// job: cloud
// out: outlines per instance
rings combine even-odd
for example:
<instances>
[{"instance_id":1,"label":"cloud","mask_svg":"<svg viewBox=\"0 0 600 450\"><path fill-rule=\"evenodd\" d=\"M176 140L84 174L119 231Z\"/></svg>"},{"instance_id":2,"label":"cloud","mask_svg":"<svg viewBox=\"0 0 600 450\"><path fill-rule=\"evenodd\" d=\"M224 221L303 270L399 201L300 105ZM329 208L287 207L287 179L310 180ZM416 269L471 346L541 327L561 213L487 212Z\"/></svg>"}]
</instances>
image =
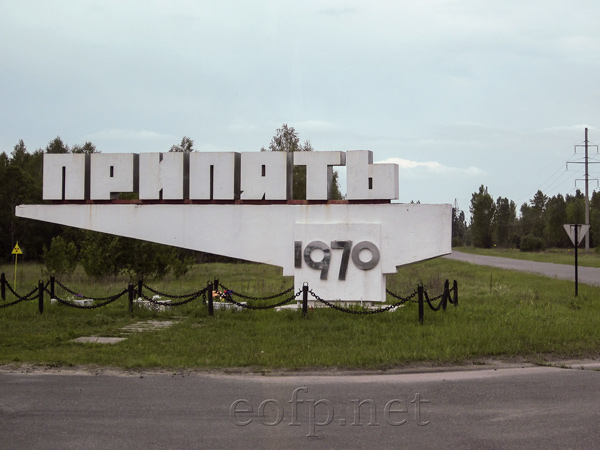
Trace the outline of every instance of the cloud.
<instances>
[{"instance_id":1,"label":"cloud","mask_svg":"<svg viewBox=\"0 0 600 450\"><path fill-rule=\"evenodd\" d=\"M84 140L88 140L94 143L100 151L107 153L116 152L146 152L151 151L155 152L168 151L172 145L180 142L181 138L173 135L165 134L147 130L119 129L108 129L94 132L84 136Z\"/></svg>"},{"instance_id":2,"label":"cloud","mask_svg":"<svg viewBox=\"0 0 600 450\"><path fill-rule=\"evenodd\" d=\"M587 128L590 130L596 130L596 127L584 124L580 124L578 125L573 125L557 126L545 128L534 131L534 133L538 133L543 134L551 132L573 132L582 133L585 128Z\"/></svg>"},{"instance_id":3,"label":"cloud","mask_svg":"<svg viewBox=\"0 0 600 450\"><path fill-rule=\"evenodd\" d=\"M211 143L201 143L197 145L195 145L195 149L200 152L222 152L239 151L239 150L231 148L231 147L224 145L219 145Z\"/></svg>"},{"instance_id":4,"label":"cloud","mask_svg":"<svg viewBox=\"0 0 600 450\"><path fill-rule=\"evenodd\" d=\"M480 177L488 174L483 170L472 166L465 168L446 166L436 161L416 161L399 158L390 158L376 163L393 163L398 164L402 177L420 178L434 176L454 177L458 176L465 177Z\"/></svg>"},{"instance_id":5,"label":"cloud","mask_svg":"<svg viewBox=\"0 0 600 450\"><path fill-rule=\"evenodd\" d=\"M234 133L240 133L259 132L264 131L256 125L242 121L236 120L227 127L228 130Z\"/></svg>"},{"instance_id":6,"label":"cloud","mask_svg":"<svg viewBox=\"0 0 600 450\"><path fill-rule=\"evenodd\" d=\"M156 132L145 130L117 129L110 129L108 130L103 130L92 133L85 136L85 139L98 140L123 141L173 141L178 139L172 135L161 134Z\"/></svg>"},{"instance_id":7,"label":"cloud","mask_svg":"<svg viewBox=\"0 0 600 450\"><path fill-rule=\"evenodd\" d=\"M342 131L343 127L331 122L316 120L307 120L305 121L295 122L293 127L301 129L308 132L335 132Z\"/></svg>"},{"instance_id":8,"label":"cloud","mask_svg":"<svg viewBox=\"0 0 600 450\"><path fill-rule=\"evenodd\" d=\"M358 12L358 8L354 7L330 7L332 8L328 8L319 10L320 13L325 15L332 16L341 16L349 14L354 14Z\"/></svg>"}]
</instances>

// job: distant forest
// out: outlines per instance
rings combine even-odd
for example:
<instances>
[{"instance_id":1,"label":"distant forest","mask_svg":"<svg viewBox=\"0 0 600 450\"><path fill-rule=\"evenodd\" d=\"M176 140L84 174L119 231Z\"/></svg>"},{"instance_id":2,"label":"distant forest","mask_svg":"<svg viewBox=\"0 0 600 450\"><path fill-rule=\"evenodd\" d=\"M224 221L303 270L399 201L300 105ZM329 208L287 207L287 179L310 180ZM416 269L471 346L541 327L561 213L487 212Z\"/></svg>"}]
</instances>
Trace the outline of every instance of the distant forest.
<instances>
[{"instance_id":1,"label":"distant forest","mask_svg":"<svg viewBox=\"0 0 600 450\"><path fill-rule=\"evenodd\" d=\"M558 194L549 198L539 189L530 201L522 204L518 210L516 204L507 198L499 197L495 200L485 186L481 185L478 190L472 194L469 210L471 214L470 223L466 223L464 211L453 208L453 246L468 245L483 248L498 247L519 248L523 251L539 251L548 248L564 248L572 246L570 239L564 229L563 224L585 224L585 195L578 189L574 195L566 195ZM594 191L589 201L590 209L590 247L600 246L600 193Z\"/></svg>"}]
</instances>

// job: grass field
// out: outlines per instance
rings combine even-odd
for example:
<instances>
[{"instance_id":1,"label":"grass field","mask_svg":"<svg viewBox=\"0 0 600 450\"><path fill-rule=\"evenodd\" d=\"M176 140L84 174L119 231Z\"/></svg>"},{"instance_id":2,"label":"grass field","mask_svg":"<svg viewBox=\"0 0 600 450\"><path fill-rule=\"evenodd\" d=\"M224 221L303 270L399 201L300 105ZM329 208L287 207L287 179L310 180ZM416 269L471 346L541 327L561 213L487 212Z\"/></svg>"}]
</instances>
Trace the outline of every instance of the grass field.
<instances>
[{"instance_id":1,"label":"grass field","mask_svg":"<svg viewBox=\"0 0 600 450\"><path fill-rule=\"evenodd\" d=\"M479 267L441 258L404 267L388 279L388 290L405 296L414 291L419 282L423 282L431 297L441 293L444 279L457 280L459 288L459 307L449 306L446 312L433 312L426 306L424 324L419 326L417 304L410 303L396 311L367 316L358 316L329 309L312 309L304 319L299 311L216 311L214 317L208 317L206 306L198 300L164 313L136 310L133 318L128 314L126 297L100 309L82 310L46 303L44 313L39 315L36 300L0 309L0 363L26 363L68 366L84 364L125 368L217 369L267 371L275 369L316 369L320 368L391 369L411 363L445 364L477 361L487 357L508 358L519 356L538 363L550 358L580 357L598 355L600 347L600 289L580 284L579 297L574 297L572 282L487 267ZM283 291L292 285L292 279L281 276L280 269L256 264L207 264L195 266L184 279L146 280L148 285L173 294L197 291L215 277L235 291L252 296L265 296ZM167 329L131 335L124 341L115 345L73 343L73 339L82 336L122 336L121 327L146 319L175 320L175 325ZM120 291L127 284L125 279L111 279L94 282L77 272L73 277L63 279L66 285L89 296L106 296ZM44 275L38 265L22 265L19 274L19 293L29 292ZM3 268L12 284L11 265Z\"/></svg>"},{"instance_id":2,"label":"grass field","mask_svg":"<svg viewBox=\"0 0 600 450\"><path fill-rule=\"evenodd\" d=\"M494 248L487 249L470 247L458 247L453 249L454 251L489 256L494 256L533 261L561 264L574 265L574 249L548 249L542 252L522 252L518 249ZM594 250L586 251L580 248L578 251L578 265L592 267L600 268L600 253Z\"/></svg>"}]
</instances>

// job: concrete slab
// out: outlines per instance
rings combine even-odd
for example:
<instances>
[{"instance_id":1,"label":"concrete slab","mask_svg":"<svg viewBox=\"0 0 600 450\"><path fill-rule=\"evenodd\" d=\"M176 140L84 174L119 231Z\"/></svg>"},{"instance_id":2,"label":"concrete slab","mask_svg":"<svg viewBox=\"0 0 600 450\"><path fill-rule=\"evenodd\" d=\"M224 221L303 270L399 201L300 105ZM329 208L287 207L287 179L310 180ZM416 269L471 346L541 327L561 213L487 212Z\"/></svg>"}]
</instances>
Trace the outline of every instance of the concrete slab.
<instances>
[{"instance_id":1,"label":"concrete slab","mask_svg":"<svg viewBox=\"0 0 600 450\"><path fill-rule=\"evenodd\" d=\"M167 328L173 325L175 323L172 321L163 321L150 320L146 321L141 321L121 328L121 331L128 333L133 333L151 331Z\"/></svg>"},{"instance_id":2,"label":"concrete slab","mask_svg":"<svg viewBox=\"0 0 600 450\"><path fill-rule=\"evenodd\" d=\"M87 337L80 337L72 340L72 342L87 343L115 344L127 339L126 338L116 337L106 337L92 336Z\"/></svg>"},{"instance_id":3,"label":"concrete slab","mask_svg":"<svg viewBox=\"0 0 600 450\"><path fill-rule=\"evenodd\" d=\"M244 309L243 307L236 304L225 302L214 302L213 305L214 310L233 310L240 311ZM248 304L246 302L238 302L244 305Z\"/></svg>"}]
</instances>

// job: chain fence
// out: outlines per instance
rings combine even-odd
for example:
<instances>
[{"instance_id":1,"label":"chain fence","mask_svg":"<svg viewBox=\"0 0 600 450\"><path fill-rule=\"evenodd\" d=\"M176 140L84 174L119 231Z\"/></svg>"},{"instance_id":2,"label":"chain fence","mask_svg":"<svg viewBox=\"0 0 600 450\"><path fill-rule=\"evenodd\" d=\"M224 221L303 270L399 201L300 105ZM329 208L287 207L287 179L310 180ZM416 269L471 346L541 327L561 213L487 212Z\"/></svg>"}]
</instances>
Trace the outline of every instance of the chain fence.
<instances>
[{"instance_id":1,"label":"chain fence","mask_svg":"<svg viewBox=\"0 0 600 450\"><path fill-rule=\"evenodd\" d=\"M307 304L307 298L309 293L314 300L328 307L341 312L359 315L371 315L386 312L394 311L399 308L410 302L418 304L419 317L419 321L422 325L424 318L424 305L427 304L432 311L446 310L448 302L458 307L458 285L455 279L452 288L449 287L449 279L444 282L444 288L442 293L436 297L430 298L428 293L422 284L419 285L417 290L405 297L403 297L391 291L386 289L386 293L399 301L380 307L364 307L361 303L349 308L342 306L344 302L339 299L335 300L325 300L315 293L312 289L308 289L308 285L305 285L303 299L303 315L306 315L308 309ZM437 307L434 303L439 300Z\"/></svg>"},{"instance_id":2,"label":"chain fence","mask_svg":"<svg viewBox=\"0 0 600 450\"><path fill-rule=\"evenodd\" d=\"M265 310L279 308L294 301L301 302L302 314L306 316L308 309L308 297L311 296L313 301L341 312L357 315L372 315L385 312L395 311L409 303L418 303L419 322L423 323L425 303L434 312L446 309L448 303L458 306L458 285L456 279L450 289L449 280L445 280L443 293L431 298L423 285L419 284L417 290L404 297L387 289L386 293L398 301L378 307L363 306L362 302L349 307L343 305L350 302L338 299L334 300L325 300L311 289L306 282L295 294L293 286L279 293L265 296L252 296L239 293L222 284L216 279L212 282L208 282L206 287L187 294L169 294L153 288L139 281L136 290L131 282L127 288L111 296L101 297L86 296L68 287L53 277L44 284L42 281L26 295L20 296L2 275L0 282L2 300L6 301L5 288L9 290L17 300L0 304L0 309L38 298L39 310L43 313L43 293L49 294L51 299L65 306L86 310L104 307L128 294L129 310L132 314L135 298L150 305L161 307L174 307L188 304L197 299L203 298L202 304L208 305L209 316L214 315L214 303L230 304L242 309L255 310ZM55 285L77 298L69 300L59 297L55 292ZM248 301L268 301L284 297L281 301L266 305L248 304ZM169 300L160 300L144 295L143 288L159 297L167 297ZM84 301L99 302L85 305ZM175 303L170 299L181 299ZM234 296L240 300L234 300Z\"/></svg>"},{"instance_id":3,"label":"chain fence","mask_svg":"<svg viewBox=\"0 0 600 450\"><path fill-rule=\"evenodd\" d=\"M265 301L281 297L294 291L294 287L293 286L286 290L280 293L262 297L245 295L233 291L222 284L215 280L213 286L219 298L226 302L233 304L241 308L252 310L263 310L272 309L286 305L296 299L302 292L301 290L277 303L269 305L257 306L253 305L249 305L246 303L235 301L233 296L248 300ZM218 291L220 286L224 291Z\"/></svg>"},{"instance_id":4,"label":"chain fence","mask_svg":"<svg viewBox=\"0 0 600 450\"><path fill-rule=\"evenodd\" d=\"M402 306L413 298L417 293L416 291L407 297L403 298L397 295L393 296L401 301L393 303L395 304L388 305L374 309L364 309L359 306L352 308L343 307L333 301L324 300L311 289L308 292L314 299L330 308L343 312L358 315L370 315L390 311Z\"/></svg>"},{"instance_id":5,"label":"chain fence","mask_svg":"<svg viewBox=\"0 0 600 450\"><path fill-rule=\"evenodd\" d=\"M163 297L173 298L180 299L186 299L190 297L196 298L205 292L207 288L202 289L188 294L170 294L159 291L150 287L143 283L140 283L145 289L156 295ZM138 295L143 296L142 292L138 292ZM138 291L140 290L138 286ZM148 297L143 297L146 298Z\"/></svg>"},{"instance_id":6,"label":"chain fence","mask_svg":"<svg viewBox=\"0 0 600 450\"><path fill-rule=\"evenodd\" d=\"M146 301L147 301L154 305L159 306L168 306L170 307L179 306L190 303L192 301L206 294L209 288L205 288L190 294L186 295L171 296L164 294L164 296L176 298L184 298L186 299L179 302L163 301L154 299L142 294L138 297ZM150 291L157 294L155 295L161 295L154 291L146 287Z\"/></svg>"},{"instance_id":7,"label":"chain fence","mask_svg":"<svg viewBox=\"0 0 600 450\"><path fill-rule=\"evenodd\" d=\"M0 304L0 309L15 305L25 301L33 300L39 292L39 286L34 288L30 292L23 296L20 296L6 280L2 277L4 284L8 289L16 298L16 300L12 302L4 304ZM2 290L4 291L4 286Z\"/></svg>"},{"instance_id":8,"label":"chain fence","mask_svg":"<svg viewBox=\"0 0 600 450\"><path fill-rule=\"evenodd\" d=\"M95 304L89 305L78 304L61 298L55 295L50 297L58 302L63 305L79 309L83 309L87 310L100 308L112 303L119 299L128 293L128 289L124 289L124 290L112 296L107 298L104 302ZM51 291L49 289L45 289L45 293L46 292L51 295Z\"/></svg>"},{"instance_id":9,"label":"chain fence","mask_svg":"<svg viewBox=\"0 0 600 450\"><path fill-rule=\"evenodd\" d=\"M268 309L278 308L289 303L298 298L298 296L303 293L301 290L277 303L269 305L256 306L241 302L238 302L233 299L234 296L248 300L270 300L281 297L284 295L288 294L294 290L293 286L278 294L271 295L264 297L254 297L237 293L219 283L215 284L217 288L216 292L220 299L226 302L237 306L241 308L250 309L258 311ZM223 292L218 291L219 285L223 290Z\"/></svg>"},{"instance_id":10,"label":"chain fence","mask_svg":"<svg viewBox=\"0 0 600 450\"><path fill-rule=\"evenodd\" d=\"M77 297L97 301L112 300L114 296L100 297L95 297L82 294L78 293L71 289L66 286L58 280L51 279L49 284L55 283L67 292ZM50 295L54 295L54 290L52 287L51 291L47 291ZM119 296L123 295L123 293L120 293Z\"/></svg>"}]
</instances>

